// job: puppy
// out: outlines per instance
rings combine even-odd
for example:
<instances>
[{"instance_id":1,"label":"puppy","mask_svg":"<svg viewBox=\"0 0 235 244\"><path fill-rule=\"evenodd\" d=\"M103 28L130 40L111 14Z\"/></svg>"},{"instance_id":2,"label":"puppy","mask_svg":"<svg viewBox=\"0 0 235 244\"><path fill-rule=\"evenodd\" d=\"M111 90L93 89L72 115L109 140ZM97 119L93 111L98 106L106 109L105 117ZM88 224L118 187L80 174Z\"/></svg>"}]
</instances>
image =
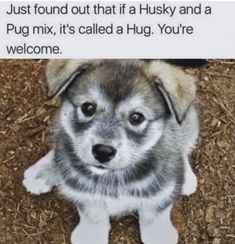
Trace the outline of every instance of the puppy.
<instances>
[{"instance_id":1,"label":"puppy","mask_svg":"<svg viewBox=\"0 0 235 244\"><path fill-rule=\"evenodd\" d=\"M23 184L30 193L39 194L49 192L55 185L64 197L74 202L79 212L80 222L73 232L71 238L71 244L107 244L110 228L110 217L132 212L138 213L142 241L146 244L175 244L178 238L176 229L172 225L170 219L170 213L172 205L181 194L191 194L196 190L197 182L188 161L188 155L191 151L198 137L198 116L194 105L195 91L195 79L174 66L161 61L131 60L52 60L48 64L46 73L49 97L62 96L62 104L55 122L54 133L54 143L50 152L27 170L24 175Z\"/></svg>"}]
</instances>

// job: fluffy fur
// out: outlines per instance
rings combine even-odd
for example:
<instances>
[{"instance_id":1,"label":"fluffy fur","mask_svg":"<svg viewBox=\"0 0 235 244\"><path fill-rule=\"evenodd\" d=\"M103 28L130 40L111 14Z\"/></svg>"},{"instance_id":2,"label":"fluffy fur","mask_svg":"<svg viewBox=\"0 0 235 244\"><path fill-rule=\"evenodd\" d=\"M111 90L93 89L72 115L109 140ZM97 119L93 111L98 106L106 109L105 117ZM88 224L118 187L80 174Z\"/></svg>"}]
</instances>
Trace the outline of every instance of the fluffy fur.
<instances>
[{"instance_id":1,"label":"fluffy fur","mask_svg":"<svg viewBox=\"0 0 235 244\"><path fill-rule=\"evenodd\" d=\"M110 227L109 217L131 212L138 212L142 241L146 244L154 244L158 243L172 244L177 242L177 232L171 224L169 216L171 207L175 200L182 194L189 194L195 191L197 183L187 158L198 137L198 120L196 110L193 103L195 96L195 79L177 68L160 61L124 60L54 60L49 62L47 72L49 95L62 95L63 102L55 122L54 139L53 149L46 156L33 166L26 170L23 183L30 192L38 194L50 191L53 186L57 186L61 194L75 203L79 211L80 217L80 223L72 233L71 240L72 244L90 244L94 243L107 244ZM106 162L102 162L94 157L93 147L100 144L110 146L116 150L115 156ZM86 116L81 107L86 103L95 104L96 110L92 116ZM131 123L130 116L134 113L141 113L145 119L137 125Z\"/></svg>"}]
</instances>

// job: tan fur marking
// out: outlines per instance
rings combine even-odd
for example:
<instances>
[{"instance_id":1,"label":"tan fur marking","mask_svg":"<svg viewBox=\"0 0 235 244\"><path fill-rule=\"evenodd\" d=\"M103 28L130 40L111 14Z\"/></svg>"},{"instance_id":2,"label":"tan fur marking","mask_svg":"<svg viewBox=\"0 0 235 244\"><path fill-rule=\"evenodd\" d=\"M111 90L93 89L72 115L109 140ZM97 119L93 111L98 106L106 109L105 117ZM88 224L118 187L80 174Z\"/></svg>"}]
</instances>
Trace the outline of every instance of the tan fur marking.
<instances>
[{"instance_id":1,"label":"tan fur marking","mask_svg":"<svg viewBox=\"0 0 235 244\"><path fill-rule=\"evenodd\" d=\"M48 87L48 96L50 97L55 95L59 95L64 89L61 87L67 87L68 83L70 80L69 79L75 72L80 70L85 67L91 65L97 65L102 61L98 60L81 59L79 60L53 60L49 61L48 66L47 64L46 76Z\"/></svg>"},{"instance_id":2,"label":"tan fur marking","mask_svg":"<svg viewBox=\"0 0 235 244\"><path fill-rule=\"evenodd\" d=\"M187 74L180 69L173 66L160 61L154 61L147 67L146 72L150 77L155 78L156 83L163 87L167 94L172 104L173 109L177 119L181 123L187 111L194 99L196 94L195 80L197 80L192 76Z\"/></svg>"}]
</instances>

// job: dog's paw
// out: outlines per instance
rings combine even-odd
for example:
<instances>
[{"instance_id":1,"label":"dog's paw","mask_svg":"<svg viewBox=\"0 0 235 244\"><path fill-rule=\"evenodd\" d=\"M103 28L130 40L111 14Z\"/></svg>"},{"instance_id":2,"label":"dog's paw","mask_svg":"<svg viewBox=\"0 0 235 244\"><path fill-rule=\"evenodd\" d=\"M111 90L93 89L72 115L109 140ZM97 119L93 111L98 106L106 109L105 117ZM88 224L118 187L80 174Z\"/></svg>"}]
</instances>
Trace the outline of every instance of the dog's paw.
<instances>
[{"instance_id":1,"label":"dog's paw","mask_svg":"<svg viewBox=\"0 0 235 244\"><path fill-rule=\"evenodd\" d=\"M194 193L195 192L196 192L197 187L198 183L197 182L197 178L194 173L189 174L191 175L186 175L184 185L183 183L182 190L182 195L187 195L187 196Z\"/></svg>"},{"instance_id":2,"label":"dog's paw","mask_svg":"<svg viewBox=\"0 0 235 244\"><path fill-rule=\"evenodd\" d=\"M177 244L178 240L178 234L176 229L172 226L166 226L168 227L160 226L142 226L141 231L141 239L144 244L158 244L156 243L165 244Z\"/></svg>"},{"instance_id":3,"label":"dog's paw","mask_svg":"<svg viewBox=\"0 0 235 244\"><path fill-rule=\"evenodd\" d=\"M50 152L40 159L37 163L30 167L25 171L24 176L23 184L27 190L28 191L33 194L40 195L38 194L46 193L52 190L52 188L58 184L58 180L53 160L53 155L54 153L52 149Z\"/></svg>"},{"instance_id":4,"label":"dog's paw","mask_svg":"<svg viewBox=\"0 0 235 244\"><path fill-rule=\"evenodd\" d=\"M91 224L92 225L81 223L73 230L71 237L71 243L74 244L92 244L96 243L103 244L108 244L108 236L109 230L103 227L105 227L106 226Z\"/></svg>"},{"instance_id":5,"label":"dog's paw","mask_svg":"<svg viewBox=\"0 0 235 244\"><path fill-rule=\"evenodd\" d=\"M24 176L23 184L27 190L28 191L33 194L39 195L40 194L50 192L53 187L53 185L49 183L48 178L49 177L45 174L40 175L40 172L36 166L37 165L33 165L25 171Z\"/></svg>"},{"instance_id":6,"label":"dog's paw","mask_svg":"<svg viewBox=\"0 0 235 244\"><path fill-rule=\"evenodd\" d=\"M144 210L139 211L139 219L140 231L141 239L144 244L176 244L178 241L178 233L174 226L172 225L170 217L171 213L171 210L172 206L170 206L166 209L156 215L155 209L152 205L151 208L147 208Z\"/></svg>"}]
</instances>

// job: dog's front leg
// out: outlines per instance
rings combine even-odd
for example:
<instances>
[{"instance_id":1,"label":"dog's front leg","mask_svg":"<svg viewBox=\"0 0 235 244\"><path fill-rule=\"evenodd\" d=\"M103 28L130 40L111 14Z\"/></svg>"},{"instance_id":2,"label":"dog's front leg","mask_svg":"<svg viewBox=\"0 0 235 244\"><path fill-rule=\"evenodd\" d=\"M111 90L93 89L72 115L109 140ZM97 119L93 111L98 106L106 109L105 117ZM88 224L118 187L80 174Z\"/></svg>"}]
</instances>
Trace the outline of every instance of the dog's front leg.
<instances>
[{"instance_id":1,"label":"dog's front leg","mask_svg":"<svg viewBox=\"0 0 235 244\"><path fill-rule=\"evenodd\" d=\"M149 208L143 209L139 212L139 219L141 238L144 244L176 244L178 239L178 235L177 231L172 224L170 218L170 214L172 206L171 204L168 208L163 211L157 214L155 210L151 211Z\"/></svg>"},{"instance_id":2,"label":"dog's front leg","mask_svg":"<svg viewBox=\"0 0 235 244\"><path fill-rule=\"evenodd\" d=\"M185 195L189 195L195 192L197 188L197 178L192 169L188 159L188 156L185 156L184 159L184 182L182 188L182 194Z\"/></svg>"},{"instance_id":3,"label":"dog's front leg","mask_svg":"<svg viewBox=\"0 0 235 244\"><path fill-rule=\"evenodd\" d=\"M24 174L23 184L27 190L28 191L33 194L37 194L38 195L42 193L46 193L52 190L52 188L58 184L58 179L55 166L54 163L54 150L50 150L48 153L33 165L26 170Z\"/></svg>"},{"instance_id":4,"label":"dog's front leg","mask_svg":"<svg viewBox=\"0 0 235 244\"><path fill-rule=\"evenodd\" d=\"M79 223L72 233L71 238L71 243L74 244L93 244L97 243L102 244L108 244L109 235L110 227L109 215L108 214L103 208L100 208L94 205L92 206L89 204L85 204L84 202L84 205L78 209L80 217L80 221Z\"/></svg>"}]
</instances>

